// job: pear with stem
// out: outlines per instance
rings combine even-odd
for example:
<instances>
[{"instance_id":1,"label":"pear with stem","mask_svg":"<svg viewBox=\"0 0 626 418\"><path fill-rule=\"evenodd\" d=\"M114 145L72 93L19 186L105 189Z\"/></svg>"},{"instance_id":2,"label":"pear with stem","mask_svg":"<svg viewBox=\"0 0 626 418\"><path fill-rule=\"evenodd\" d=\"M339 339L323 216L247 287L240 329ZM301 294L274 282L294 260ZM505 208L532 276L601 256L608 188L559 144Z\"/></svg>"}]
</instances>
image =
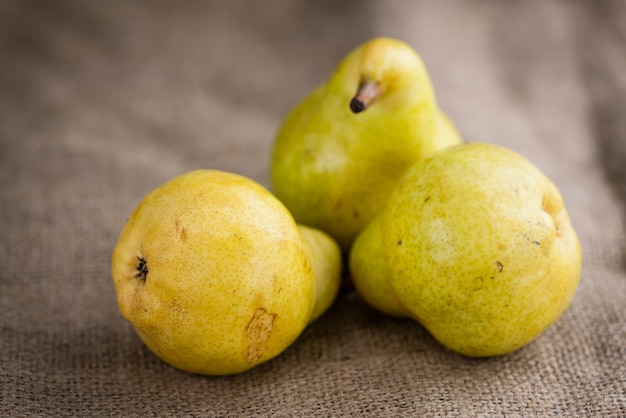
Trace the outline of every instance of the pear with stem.
<instances>
[{"instance_id":1,"label":"pear with stem","mask_svg":"<svg viewBox=\"0 0 626 418\"><path fill-rule=\"evenodd\" d=\"M386 38L376 38L356 48L342 60L328 81L317 88L290 112L276 136L272 157L271 172L273 191L292 213L297 222L323 230L337 240L344 253L348 251L355 237L385 205L395 184L413 163L426 157L436 150L461 142L459 135L450 121L437 106L432 85L423 62L414 50L402 41Z\"/></svg>"}]
</instances>

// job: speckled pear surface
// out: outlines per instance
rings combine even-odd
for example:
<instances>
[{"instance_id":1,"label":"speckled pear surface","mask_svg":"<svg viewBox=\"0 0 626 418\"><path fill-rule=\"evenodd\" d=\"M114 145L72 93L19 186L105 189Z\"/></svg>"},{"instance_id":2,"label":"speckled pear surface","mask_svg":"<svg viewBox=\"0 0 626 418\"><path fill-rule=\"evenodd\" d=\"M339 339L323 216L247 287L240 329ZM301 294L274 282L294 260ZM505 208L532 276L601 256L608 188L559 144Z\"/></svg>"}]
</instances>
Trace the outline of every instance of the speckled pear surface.
<instances>
[{"instance_id":1,"label":"speckled pear surface","mask_svg":"<svg viewBox=\"0 0 626 418\"><path fill-rule=\"evenodd\" d=\"M420 322L442 345L467 356L492 356L511 352L530 342L556 320L570 304L578 284L582 257L578 238L571 224L560 194L555 185L530 162L513 151L491 144L465 144L442 150L413 166L397 187L386 209L358 237L351 252L350 266L356 288L367 302L387 314L410 317Z\"/></svg>"},{"instance_id":2,"label":"speckled pear surface","mask_svg":"<svg viewBox=\"0 0 626 418\"><path fill-rule=\"evenodd\" d=\"M326 310L336 295L339 284L340 252L336 243L320 231L305 231L306 238L302 240L300 230L285 207L262 186L242 176L219 171L199 170L178 176L149 193L137 207L123 229L112 257L112 272L120 310L150 350L172 366L195 373L220 375L242 372L279 354L299 336L307 324Z\"/></svg>"},{"instance_id":3,"label":"speckled pear surface","mask_svg":"<svg viewBox=\"0 0 626 418\"><path fill-rule=\"evenodd\" d=\"M417 53L406 43L390 38L375 38L357 47L342 60L328 81L317 88L291 111L280 128L275 141L272 157L271 174L273 190L277 197L284 202L298 222L324 230L337 240L346 253L354 238L384 206L396 182L413 163L438 149L461 142L454 126L438 108L427 70Z\"/></svg>"}]
</instances>

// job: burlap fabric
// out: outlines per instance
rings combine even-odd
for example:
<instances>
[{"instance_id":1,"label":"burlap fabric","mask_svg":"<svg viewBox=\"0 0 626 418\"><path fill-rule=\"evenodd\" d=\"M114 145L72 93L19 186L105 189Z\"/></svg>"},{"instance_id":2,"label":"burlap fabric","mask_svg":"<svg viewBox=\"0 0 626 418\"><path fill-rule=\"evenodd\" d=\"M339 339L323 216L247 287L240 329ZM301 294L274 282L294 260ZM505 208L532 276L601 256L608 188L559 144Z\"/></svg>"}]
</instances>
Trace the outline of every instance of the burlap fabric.
<instances>
[{"instance_id":1,"label":"burlap fabric","mask_svg":"<svg viewBox=\"0 0 626 418\"><path fill-rule=\"evenodd\" d=\"M202 2L136 1L128 2L3 0L0 11L0 416L392 416L626 416L626 77L626 3L621 1L433 1ZM344 290L330 311L313 325L280 357L246 373L230 377L203 377L180 372L161 362L145 348L118 311L110 274L110 254L125 220L143 195L173 176L197 168L214 168L245 174L267 186L270 147L279 122L294 103L329 74L339 59L358 43L376 35L398 36L415 46L429 69L442 107L450 114L467 140L497 143L515 149L537 164L560 187L583 246L584 266L579 289L569 311L545 334L521 350L499 358L472 360L448 352L413 321L387 318L366 306L353 292Z\"/></svg>"}]
</instances>

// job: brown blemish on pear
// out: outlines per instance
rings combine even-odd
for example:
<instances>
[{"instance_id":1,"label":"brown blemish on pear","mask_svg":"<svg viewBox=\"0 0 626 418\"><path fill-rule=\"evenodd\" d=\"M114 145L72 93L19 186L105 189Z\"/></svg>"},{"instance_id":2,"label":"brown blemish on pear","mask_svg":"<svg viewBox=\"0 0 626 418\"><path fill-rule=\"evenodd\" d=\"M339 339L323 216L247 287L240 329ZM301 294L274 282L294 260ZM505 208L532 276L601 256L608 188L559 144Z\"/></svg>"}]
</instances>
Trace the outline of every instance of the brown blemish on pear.
<instances>
[{"instance_id":1,"label":"brown blemish on pear","mask_svg":"<svg viewBox=\"0 0 626 418\"><path fill-rule=\"evenodd\" d=\"M277 317L277 315L273 313L269 313L263 308L257 308L246 328L247 356L247 361L251 364L255 363L261 358L266 347L272 332L274 322Z\"/></svg>"},{"instance_id":2,"label":"brown blemish on pear","mask_svg":"<svg viewBox=\"0 0 626 418\"><path fill-rule=\"evenodd\" d=\"M187 241L187 232L185 228L186 227L181 227L179 219L175 219L175 228L177 232L180 231L179 236L180 241L184 243L185 242Z\"/></svg>"}]
</instances>

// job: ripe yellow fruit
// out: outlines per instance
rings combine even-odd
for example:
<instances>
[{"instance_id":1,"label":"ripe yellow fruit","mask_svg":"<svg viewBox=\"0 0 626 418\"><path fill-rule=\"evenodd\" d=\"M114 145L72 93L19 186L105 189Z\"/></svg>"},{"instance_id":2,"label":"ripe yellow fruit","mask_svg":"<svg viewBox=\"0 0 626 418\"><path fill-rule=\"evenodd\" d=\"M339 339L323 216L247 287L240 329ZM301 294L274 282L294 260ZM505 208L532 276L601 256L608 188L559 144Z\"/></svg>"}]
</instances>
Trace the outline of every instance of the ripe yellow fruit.
<instances>
[{"instance_id":1,"label":"ripe yellow fruit","mask_svg":"<svg viewBox=\"0 0 626 418\"><path fill-rule=\"evenodd\" d=\"M120 310L149 349L170 365L189 372L214 375L239 373L277 356L299 336L308 323L323 312L332 302L339 288L340 252L336 243L324 233L308 233L305 240L290 213L274 196L256 182L235 174L209 170L198 170L176 177L148 194L137 207L123 229L112 257L112 273ZM317 287L324 287L323 297L316 298ZM310 258L314 257L321 266L312 266Z\"/></svg>"},{"instance_id":2,"label":"ripe yellow fruit","mask_svg":"<svg viewBox=\"0 0 626 418\"><path fill-rule=\"evenodd\" d=\"M436 339L452 350L468 356L492 356L510 352L528 343L559 318L571 302L579 280L582 256L578 238L571 224L558 188L530 162L515 152L491 144L468 144L447 148L414 165L398 185L386 208L358 237L351 252L350 265L355 286L365 300L386 314L411 317L425 326Z\"/></svg>"},{"instance_id":3,"label":"ripe yellow fruit","mask_svg":"<svg viewBox=\"0 0 626 418\"><path fill-rule=\"evenodd\" d=\"M396 183L414 162L424 158L436 150L460 143L461 139L452 123L438 106L428 73L419 55L407 43L391 38L375 38L355 48L338 65L331 77L293 108L282 124L275 140L271 165L272 186L276 196L284 202L298 222L318 228L330 234L340 244L346 256L355 237L384 207Z\"/></svg>"}]
</instances>

